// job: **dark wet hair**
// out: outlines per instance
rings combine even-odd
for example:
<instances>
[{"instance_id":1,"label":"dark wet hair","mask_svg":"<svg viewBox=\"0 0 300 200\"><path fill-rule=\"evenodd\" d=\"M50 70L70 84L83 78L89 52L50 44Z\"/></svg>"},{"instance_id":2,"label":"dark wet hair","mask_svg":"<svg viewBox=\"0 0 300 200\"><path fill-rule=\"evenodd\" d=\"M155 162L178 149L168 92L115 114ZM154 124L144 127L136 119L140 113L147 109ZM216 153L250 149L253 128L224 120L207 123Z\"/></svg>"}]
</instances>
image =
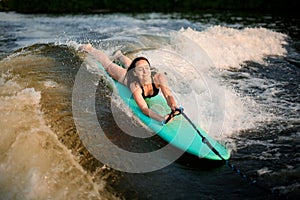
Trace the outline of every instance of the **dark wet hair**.
<instances>
[{"instance_id":1,"label":"dark wet hair","mask_svg":"<svg viewBox=\"0 0 300 200\"><path fill-rule=\"evenodd\" d=\"M130 65L127 70L127 72L135 68L136 67L136 63L142 60L145 60L149 65L150 67L150 63L147 58L143 57L138 57L134 59Z\"/></svg>"},{"instance_id":2,"label":"dark wet hair","mask_svg":"<svg viewBox=\"0 0 300 200\"><path fill-rule=\"evenodd\" d=\"M133 82L139 82L138 78L135 75L134 77L133 70L136 66L136 63L142 60L145 60L149 65L150 67L150 63L147 58L143 57L136 57L132 62L129 67L128 66L126 77L127 75L127 86L130 87L130 84Z\"/></svg>"}]
</instances>

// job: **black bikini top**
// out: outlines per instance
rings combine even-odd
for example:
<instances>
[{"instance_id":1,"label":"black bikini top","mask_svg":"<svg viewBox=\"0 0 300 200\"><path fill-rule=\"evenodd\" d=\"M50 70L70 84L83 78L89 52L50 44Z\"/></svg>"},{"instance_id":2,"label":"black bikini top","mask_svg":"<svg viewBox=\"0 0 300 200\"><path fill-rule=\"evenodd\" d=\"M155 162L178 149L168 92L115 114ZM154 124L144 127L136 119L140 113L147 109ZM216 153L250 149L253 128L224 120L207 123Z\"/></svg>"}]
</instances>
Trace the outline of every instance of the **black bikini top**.
<instances>
[{"instance_id":1,"label":"black bikini top","mask_svg":"<svg viewBox=\"0 0 300 200\"><path fill-rule=\"evenodd\" d=\"M144 89L141 85L142 93L143 98L150 98L155 96L159 93L159 89L154 85L156 84L152 82L153 93L154 94L145 96L144 91Z\"/></svg>"},{"instance_id":2,"label":"black bikini top","mask_svg":"<svg viewBox=\"0 0 300 200\"><path fill-rule=\"evenodd\" d=\"M144 88L141 86L142 91L142 95L144 99L146 98L150 98L155 96L158 95L159 91L159 88L156 87L154 82L153 77L156 73L155 71L154 73L150 73L152 74L151 78L152 82L153 93L154 94L145 96L144 92Z\"/></svg>"}]
</instances>

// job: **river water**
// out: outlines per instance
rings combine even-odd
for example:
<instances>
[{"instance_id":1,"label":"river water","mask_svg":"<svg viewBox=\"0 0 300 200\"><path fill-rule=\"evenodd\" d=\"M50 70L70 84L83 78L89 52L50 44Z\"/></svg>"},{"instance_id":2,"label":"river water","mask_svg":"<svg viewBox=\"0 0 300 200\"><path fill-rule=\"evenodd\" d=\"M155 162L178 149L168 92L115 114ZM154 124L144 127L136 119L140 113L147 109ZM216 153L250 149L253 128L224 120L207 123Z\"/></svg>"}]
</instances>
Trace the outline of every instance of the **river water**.
<instances>
[{"instance_id":1,"label":"river water","mask_svg":"<svg viewBox=\"0 0 300 200\"><path fill-rule=\"evenodd\" d=\"M0 13L0 103L0 199L295 199L300 196L300 155L299 151L300 115L299 87L300 83L299 28L299 19L285 16L256 13L251 14L233 13L166 14L153 13L145 14L42 15L27 15L12 13ZM152 136L152 132L142 125L114 96L110 85L93 66L93 60L78 50L79 44L88 43L110 55L119 48L130 56L142 55L148 57L153 66L166 75L178 103L184 107L187 114L212 136L227 147L231 152L230 162L248 176L257 180L257 184L250 184L226 165L205 160L186 154L182 155L179 159L160 169L142 173L130 173L112 168L102 160L97 159L99 155L104 154L115 160L120 159L99 147L94 151L89 151L89 144L82 143L82 136L76 127L72 104L73 90L79 70L83 70L97 89L95 96L96 113L98 121L108 138L126 151L145 152L158 150L167 144L158 137L135 139L125 134L134 126L147 135ZM85 128L93 131L95 125L86 118L81 118L89 125ZM116 123L116 113L121 120Z\"/></svg>"}]
</instances>

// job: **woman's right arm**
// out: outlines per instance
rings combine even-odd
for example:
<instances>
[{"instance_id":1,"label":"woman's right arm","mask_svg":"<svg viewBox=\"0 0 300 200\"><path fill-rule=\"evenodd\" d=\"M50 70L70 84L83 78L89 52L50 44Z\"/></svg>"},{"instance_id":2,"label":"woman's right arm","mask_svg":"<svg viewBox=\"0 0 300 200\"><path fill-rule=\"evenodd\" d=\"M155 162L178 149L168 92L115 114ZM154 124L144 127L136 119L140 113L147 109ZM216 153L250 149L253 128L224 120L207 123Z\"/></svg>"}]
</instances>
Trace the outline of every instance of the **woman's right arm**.
<instances>
[{"instance_id":1,"label":"woman's right arm","mask_svg":"<svg viewBox=\"0 0 300 200\"><path fill-rule=\"evenodd\" d=\"M161 122L165 120L168 116L166 116L164 117L153 111L149 108L146 102L141 93L142 93L141 88L137 87L135 87L131 85L131 90L135 101L143 113L151 118L155 119L157 121Z\"/></svg>"}]
</instances>

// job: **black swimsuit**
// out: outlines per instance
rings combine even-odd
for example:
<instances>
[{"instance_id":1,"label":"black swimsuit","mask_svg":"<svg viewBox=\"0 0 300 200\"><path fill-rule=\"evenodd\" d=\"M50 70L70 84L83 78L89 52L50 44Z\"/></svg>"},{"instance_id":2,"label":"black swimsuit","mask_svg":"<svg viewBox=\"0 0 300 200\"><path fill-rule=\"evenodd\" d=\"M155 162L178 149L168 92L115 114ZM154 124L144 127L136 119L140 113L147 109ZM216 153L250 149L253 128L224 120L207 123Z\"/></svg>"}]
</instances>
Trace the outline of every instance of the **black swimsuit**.
<instances>
[{"instance_id":1,"label":"black swimsuit","mask_svg":"<svg viewBox=\"0 0 300 200\"><path fill-rule=\"evenodd\" d=\"M144 99L146 98L150 98L155 96L159 93L159 89L155 86L155 83L152 83L153 93L154 94L145 96L144 92L144 88L141 86L142 91L142 95Z\"/></svg>"},{"instance_id":2,"label":"black swimsuit","mask_svg":"<svg viewBox=\"0 0 300 200\"><path fill-rule=\"evenodd\" d=\"M159 92L159 90L155 85L153 78L153 76L157 73L155 69L152 73L151 71L151 77L152 83L153 93L154 94L145 96L144 92L144 88L141 86L142 91L142 95L144 99L146 98L150 98L156 96ZM123 82L125 82L125 79L127 83L129 88L130 88L130 83L129 85L127 81L129 80L126 80L127 74L127 72L124 78Z\"/></svg>"}]
</instances>

